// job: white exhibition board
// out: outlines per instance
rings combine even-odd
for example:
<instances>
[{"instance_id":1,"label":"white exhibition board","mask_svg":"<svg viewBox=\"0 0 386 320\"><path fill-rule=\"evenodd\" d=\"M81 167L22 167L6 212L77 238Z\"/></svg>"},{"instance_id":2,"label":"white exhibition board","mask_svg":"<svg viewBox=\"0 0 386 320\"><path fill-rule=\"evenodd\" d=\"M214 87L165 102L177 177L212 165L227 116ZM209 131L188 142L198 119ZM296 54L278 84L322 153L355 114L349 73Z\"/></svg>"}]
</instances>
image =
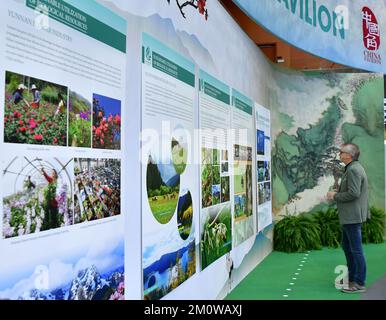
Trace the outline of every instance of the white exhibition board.
<instances>
[{"instance_id":1,"label":"white exhibition board","mask_svg":"<svg viewBox=\"0 0 386 320\"><path fill-rule=\"evenodd\" d=\"M256 134L256 156L257 200L257 231L259 232L272 223L272 201L271 168L272 164L271 159L271 127L270 110L256 103L255 108Z\"/></svg>"},{"instance_id":2,"label":"white exhibition board","mask_svg":"<svg viewBox=\"0 0 386 320\"><path fill-rule=\"evenodd\" d=\"M200 136L200 222L201 268L204 269L209 265L225 254L231 251L232 245L232 228L231 213L230 182L231 176L230 159L232 150L229 133L231 122L230 87L200 69L199 94Z\"/></svg>"},{"instance_id":3,"label":"white exhibition board","mask_svg":"<svg viewBox=\"0 0 386 320\"><path fill-rule=\"evenodd\" d=\"M0 207L0 299L123 299L125 278L124 263L124 216L121 212L121 178L125 169L121 150L125 135L124 115L125 111L126 57L126 20L94 2L81 2L76 6L60 1L46 4L51 7L60 4L49 18L35 9L36 1L1 1L0 20L1 53L0 84L1 117L0 126L0 162L1 166ZM100 32L110 35L105 42ZM89 24L90 15L95 19L93 25Z\"/></svg>"},{"instance_id":4,"label":"white exhibition board","mask_svg":"<svg viewBox=\"0 0 386 320\"><path fill-rule=\"evenodd\" d=\"M194 64L144 32L142 38L142 204L143 287L144 299L160 299L193 275L196 271L195 223L194 217L198 211L196 167L192 164L195 115L194 109L195 85Z\"/></svg>"},{"instance_id":5,"label":"white exhibition board","mask_svg":"<svg viewBox=\"0 0 386 320\"><path fill-rule=\"evenodd\" d=\"M232 91L232 122L231 127L235 132L234 136L232 158L232 178L233 182L232 184L233 206L232 210L233 232L233 248L237 246L255 234L255 225L254 192L253 155L254 133L253 112L254 102L249 98L234 89Z\"/></svg>"}]
</instances>

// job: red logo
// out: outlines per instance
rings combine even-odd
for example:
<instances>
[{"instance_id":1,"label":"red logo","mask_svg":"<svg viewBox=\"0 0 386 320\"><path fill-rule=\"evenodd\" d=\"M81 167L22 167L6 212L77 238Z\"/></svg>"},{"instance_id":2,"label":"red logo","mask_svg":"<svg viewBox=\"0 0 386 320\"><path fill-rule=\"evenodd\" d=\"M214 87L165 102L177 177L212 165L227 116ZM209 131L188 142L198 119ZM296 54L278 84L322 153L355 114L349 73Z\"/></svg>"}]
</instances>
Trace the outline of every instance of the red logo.
<instances>
[{"instance_id":1,"label":"red logo","mask_svg":"<svg viewBox=\"0 0 386 320\"><path fill-rule=\"evenodd\" d=\"M378 22L376 17L372 10L367 7L363 7L362 12L363 32L363 36L364 46L370 51L375 51L379 49L380 45L380 30Z\"/></svg>"}]
</instances>

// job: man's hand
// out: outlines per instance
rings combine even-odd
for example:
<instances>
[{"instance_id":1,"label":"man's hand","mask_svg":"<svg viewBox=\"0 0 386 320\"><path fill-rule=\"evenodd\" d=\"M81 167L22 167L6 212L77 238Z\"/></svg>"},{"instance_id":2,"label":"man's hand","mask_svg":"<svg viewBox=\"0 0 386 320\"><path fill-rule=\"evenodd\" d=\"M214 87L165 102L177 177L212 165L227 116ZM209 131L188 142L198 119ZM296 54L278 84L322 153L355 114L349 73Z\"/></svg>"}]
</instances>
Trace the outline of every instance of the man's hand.
<instances>
[{"instance_id":1,"label":"man's hand","mask_svg":"<svg viewBox=\"0 0 386 320\"><path fill-rule=\"evenodd\" d=\"M327 199L329 200L333 200L335 195L337 192L328 192L327 195Z\"/></svg>"}]
</instances>

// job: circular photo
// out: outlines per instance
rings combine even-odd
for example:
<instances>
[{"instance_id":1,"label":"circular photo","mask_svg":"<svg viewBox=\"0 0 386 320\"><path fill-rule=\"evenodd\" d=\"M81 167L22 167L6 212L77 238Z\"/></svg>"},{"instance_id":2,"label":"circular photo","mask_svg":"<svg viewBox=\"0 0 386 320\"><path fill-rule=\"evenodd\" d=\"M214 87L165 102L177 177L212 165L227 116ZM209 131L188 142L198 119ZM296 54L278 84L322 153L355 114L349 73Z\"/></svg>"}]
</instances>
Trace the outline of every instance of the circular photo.
<instances>
[{"instance_id":1,"label":"circular photo","mask_svg":"<svg viewBox=\"0 0 386 320\"><path fill-rule=\"evenodd\" d=\"M180 185L180 176L176 171L174 165L169 161L166 163L160 163L151 155L149 155L148 160L146 174L146 182L148 201L153 215L158 222L162 224L165 224L169 222L173 216L177 205Z\"/></svg>"},{"instance_id":2,"label":"circular photo","mask_svg":"<svg viewBox=\"0 0 386 320\"><path fill-rule=\"evenodd\" d=\"M192 198L189 190L184 189L181 194L178 201L177 218L177 222L179 233L182 239L185 240L189 237L192 228L193 212Z\"/></svg>"},{"instance_id":3,"label":"circular photo","mask_svg":"<svg viewBox=\"0 0 386 320\"><path fill-rule=\"evenodd\" d=\"M185 170L187 164L188 152L188 147L186 130L181 127L177 127L173 132L171 143L172 160L175 168L176 172L181 175Z\"/></svg>"}]
</instances>

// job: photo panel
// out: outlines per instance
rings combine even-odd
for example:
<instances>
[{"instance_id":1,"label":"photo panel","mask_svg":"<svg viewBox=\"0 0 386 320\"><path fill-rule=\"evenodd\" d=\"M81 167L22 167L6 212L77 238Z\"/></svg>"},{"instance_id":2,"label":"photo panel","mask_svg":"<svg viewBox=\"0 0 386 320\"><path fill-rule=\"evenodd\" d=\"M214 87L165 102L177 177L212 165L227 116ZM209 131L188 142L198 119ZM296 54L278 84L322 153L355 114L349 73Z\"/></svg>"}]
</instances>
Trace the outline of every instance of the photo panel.
<instances>
[{"instance_id":1,"label":"photo panel","mask_svg":"<svg viewBox=\"0 0 386 320\"><path fill-rule=\"evenodd\" d=\"M180 188L180 175L176 172L176 167L170 157L168 161L162 162L154 155L149 154L146 173L146 186L148 202L153 216L159 223L164 224L168 223L173 216L177 206Z\"/></svg>"},{"instance_id":2,"label":"photo panel","mask_svg":"<svg viewBox=\"0 0 386 320\"><path fill-rule=\"evenodd\" d=\"M82 158L74 158L74 217L75 223L79 223L106 218L121 214L121 160L117 159L104 159Z\"/></svg>"},{"instance_id":3,"label":"photo panel","mask_svg":"<svg viewBox=\"0 0 386 320\"><path fill-rule=\"evenodd\" d=\"M202 270L222 256L230 251L232 247L232 234L231 211L230 201L218 206L214 206L207 208L203 211L203 219L201 223L201 262Z\"/></svg>"},{"instance_id":4,"label":"photo panel","mask_svg":"<svg viewBox=\"0 0 386 320\"><path fill-rule=\"evenodd\" d=\"M77 147L90 148L92 141L91 137L92 131L92 104L89 99L74 90L70 89L69 96L69 109L68 142L69 146L73 147Z\"/></svg>"},{"instance_id":5,"label":"photo panel","mask_svg":"<svg viewBox=\"0 0 386 320\"><path fill-rule=\"evenodd\" d=\"M93 121L92 125L93 139L92 147L99 149L121 150L121 102L120 100L93 93Z\"/></svg>"},{"instance_id":6,"label":"photo panel","mask_svg":"<svg viewBox=\"0 0 386 320\"><path fill-rule=\"evenodd\" d=\"M74 221L73 212L73 158L47 158L28 157L16 157L3 161L3 168L2 181L4 189L3 198L3 238L10 238L32 234L63 227L73 225Z\"/></svg>"},{"instance_id":7,"label":"photo panel","mask_svg":"<svg viewBox=\"0 0 386 320\"><path fill-rule=\"evenodd\" d=\"M68 88L64 86L29 76L6 71L5 80L4 127L4 142L9 143L28 144L54 146L67 146L67 118Z\"/></svg>"},{"instance_id":8,"label":"photo panel","mask_svg":"<svg viewBox=\"0 0 386 320\"><path fill-rule=\"evenodd\" d=\"M258 130L257 131L257 139L256 141L257 155L265 155L265 135L264 131Z\"/></svg>"}]
</instances>

